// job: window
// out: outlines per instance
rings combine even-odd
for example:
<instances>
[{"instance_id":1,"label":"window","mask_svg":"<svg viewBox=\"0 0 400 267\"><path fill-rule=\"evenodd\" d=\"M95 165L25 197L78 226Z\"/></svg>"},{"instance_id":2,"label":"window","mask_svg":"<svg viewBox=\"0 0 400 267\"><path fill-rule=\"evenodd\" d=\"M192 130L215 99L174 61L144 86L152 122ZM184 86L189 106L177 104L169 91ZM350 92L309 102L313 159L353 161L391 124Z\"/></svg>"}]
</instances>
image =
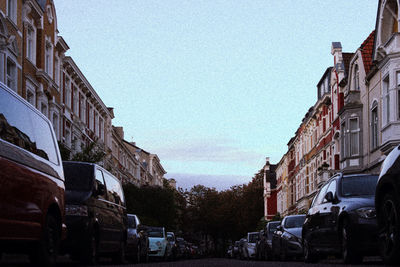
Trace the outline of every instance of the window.
<instances>
[{"instance_id":1,"label":"window","mask_svg":"<svg viewBox=\"0 0 400 267\"><path fill-rule=\"evenodd\" d=\"M354 156L359 154L359 125L358 118L351 118L350 120L349 118L350 134L350 156Z\"/></svg>"},{"instance_id":2,"label":"window","mask_svg":"<svg viewBox=\"0 0 400 267\"><path fill-rule=\"evenodd\" d=\"M377 107L378 105L376 101L375 101L372 106L373 106L371 112L371 149L374 149L378 147L378 107Z\"/></svg>"},{"instance_id":3,"label":"window","mask_svg":"<svg viewBox=\"0 0 400 267\"><path fill-rule=\"evenodd\" d=\"M56 149L56 145L51 130L50 124L30 108L29 108L16 98L11 96L4 90L0 90L0 118L2 118L2 122L0 125L0 138L23 149L39 156L54 163L58 164L58 159Z\"/></svg>"},{"instance_id":4,"label":"window","mask_svg":"<svg viewBox=\"0 0 400 267\"><path fill-rule=\"evenodd\" d=\"M53 49L51 44L50 42L46 42L45 51L45 71L48 75L52 77L53 69L52 70L53 64L52 66L53 61L53 57L52 52L53 54Z\"/></svg>"},{"instance_id":5,"label":"window","mask_svg":"<svg viewBox=\"0 0 400 267\"><path fill-rule=\"evenodd\" d=\"M47 105L45 103L41 103L41 109L42 115L43 113L46 117L47 115Z\"/></svg>"},{"instance_id":6,"label":"window","mask_svg":"<svg viewBox=\"0 0 400 267\"><path fill-rule=\"evenodd\" d=\"M27 29L27 33L26 54L27 54L26 56L32 63L36 64L35 60L36 60L35 41L35 30L29 25Z\"/></svg>"},{"instance_id":7,"label":"window","mask_svg":"<svg viewBox=\"0 0 400 267\"><path fill-rule=\"evenodd\" d=\"M104 127L104 122L102 118L100 118L99 121L99 136L102 141L104 141L104 129L103 131Z\"/></svg>"},{"instance_id":8,"label":"window","mask_svg":"<svg viewBox=\"0 0 400 267\"><path fill-rule=\"evenodd\" d=\"M53 113L53 116L52 121L54 130L57 138L58 138L59 134L59 118L57 114L55 113Z\"/></svg>"},{"instance_id":9,"label":"window","mask_svg":"<svg viewBox=\"0 0 400 267\"><path fill-rule=\"evenodd\" d=\"M390 104L389 85L389 76L387 76L383 81L383 107L384 113L383 111L384 116L384 120L385 124L389 123L390 119Z\"/></svg>"},{"instance_id":10,"label":"window","mask_svg":"<svg viewBox=\"0 0 400 267\"><path fill-rule=\"evenodd\" d=\"M17 21L17 0L7 0L7 15L16 25Z\"/></svg>"},{"instance_id":11,"label":"window","mask_svg":"<svg viewBox=\"0 0 400 267\"><path fill-rule=\"evenodd\" d=\"M34 91L27 89L27 101L32 105L35 107L35 95Z\"/></svg>"},{"instance_id":12,"label":"window","mask_svg":"<svg viewBox=\"0 0 400 267\"><path fill-rule=\"evenodd\" d=\"M65 91L65 102L66 106L70 108L71 106L71 82L69 78L66 79L65 88L66 86Z\"/></svg>"},{"instance_id":13,"label":"window","mask_svg":"<svg viewBox=\"0 0 400 267\"><path fill-rule=\"evenodd\" d=\"M340 136L341 144L341 156L343 160L347 155L346 150L346 126L345 122L342 122L341 127L341 132Z\"/></svg>"},{"instance_id":14,"label":"window","mask_svg":"<svg viewBox=\"0 0 400 267\"><path fill-rule=\"evenodd\" d=\"M104 188L105 190L103 175L102 171L98 169L96 169L95 177L96 181L96 189L98 189L100 187ZM98 195L101 199L105 199L105 191L104 189L104 193L100 195Z\"/></svg>"},{"instance_id":15,"label":"window","mask_svg":"<svg viewBox=\"0 0 400 267\"><path fill-rule=\"evenodd\" d=\"M80 95L80 115L81 121L85 122L86 120L86 102L84 97L81 93Z\"/></svg>"},{"instance_id":16,"label":"window","mask_svg":"<svg viewBox=\"0 0 400 267\"><path fill-rule=\"evenodd\" d=\"M7 78L6 83L8 87L15 91L17 91L17 72L16 65L11 59L7 59Z\"/></svg>"},{"instance_id":17,"label":"window","mask_svg":"<svg viewBox=\"0 0 400 267\"><path fill-rule=\"evenodd\" d=\"M92 106L90 104L89 109L89 126L90 130L92 130L93 132L94 128L94 110Z\"/></svg>"},{"instance_id":18,"label":"window","mask_svg":"<svg viewBox=\"0 0 400 267\"><path fill-rule=\"evenodd\" d=\"M58 57L56 55L54 63L55 65L55 69L54 72L55 70L54 78L55 82L59 87L60 85L60 62Z\"/></svg>"},{"instance_id":19,"label":"window","mask_svg":"<svg viewBox=\"0 0 400 267\"><path fill-rule=\"evenodd\" d=\"M74 89L73 97L74 101L72 102L74 102L73 107L74 110L73 111L75 114L76 116L79 112L79 93L77 89Z\"/></svg>"},{"instance_id":20,"label":"window","mask_svg":"<svg viewBox=\"0 0 400 267\"><path fill-rule=\"evenodd\" d=\"M354 67L354 90L360 90L359 79L359 69L357 63Z\"/></svg>"},{"instance_id":21,"label":"window","mask_svg":"<svg viewBox=\"0 0 400 267\"><path fill-rule=\"evenodd\" d=\"M316 206L322 203L324 196L325 198L325 193L327 189L328 185L329 184L325 184L320 190L318 194L314 199L312 205L312 207Z\"/></svg>"}]
</instances>

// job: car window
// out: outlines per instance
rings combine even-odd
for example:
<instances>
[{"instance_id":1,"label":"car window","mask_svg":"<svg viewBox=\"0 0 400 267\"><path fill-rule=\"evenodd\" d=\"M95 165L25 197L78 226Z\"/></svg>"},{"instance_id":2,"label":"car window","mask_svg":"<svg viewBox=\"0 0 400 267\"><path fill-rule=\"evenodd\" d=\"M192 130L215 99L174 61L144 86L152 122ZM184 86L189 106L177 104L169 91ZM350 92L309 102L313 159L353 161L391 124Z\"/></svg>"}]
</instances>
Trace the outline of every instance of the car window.
<instances>
[{"instance_id":1,"label":"car window","mask_svg":"<svg viewBox=\"0 0 400 267\"><path fill-rule=\"evenodd\" d=\"M253 233L255 234L249 234L248 241L250 243L256 243L259 237L258 233Z\"/></svg>"},{"instance_id":2,"label":"car window","mask_svg":"<svg viewBox=\"0 0 400 267\"><path fill-rule=\"evenodd\" d=\"M359 196L374 195L378 178L378 176L376 175L367 175L365 176L346 176L342 177L341 182L342 197L350 197Z\"/></svg>"},{"instance_id":3,"label":"car window","mask_svg":"<svg viewBox=\"0 0 400 267\"><path fill-rule=\"evenodd\" d=\"M336 186L337 182L336 180L332 180L332 181L329 185L326 191L323 195L324 199L323 197L322 203L328 202L327 201L325 198L325 197L328 192L332 192L333 196L335 196L336 192Z\"/></svg>"},{"instance_id":4,"label":"car window","mask_svg":"<svg viewBox=\"0 0 400 267\"><path fill-rule=\"evenodd\" d=\"M35 112L28 107L22 102L8 93L5 89L0 89L0 137L1 139L24 149L39 156L56 164L59 163L56 144L52 133L50 124Z\"/></svg>"},{"instance_id":5,"label":"car window","mask_svg":"<svg viewBox=\"0 0 400 267\"><path fill-rule=\"evenodd\" d=\"M128 227L131 228L136 228L136 221L134 217L135 216L128 216Z\"/></svg>"},{"instance_id":6,"label":"car window","mask_svg":"<svg viewBox=\"0 0 400 267\"><path fill-rule=\"evenodd\" d=\"M107 172L103 172L104 178L106 183L107 193L108 200L115 203L119 205L123 205L124 203L124 197L121 185L119 181L108 173Z\"/></svg>"},{"instance_id":7,"label":"car window","mask_svg":"<svg viewBox=\"0 0 400 267\"><path fill-rule=\"evenodd\" d=\"M315 198L312 204L312 207L316 206L322 203L323 198L325 197L325 193L329 184L325 184L319 191L317 196Z\"/></svg>"},{"instance_id":8,"label":"car window","mask_svg":"<svg viewBox=\"0 0 400 267\"><path fill-rule=\"evenodd\" d=\"M164 237L164 234L162 229L151 229L148 231L148 235L149 237L162 238Z\"/></svg>"},{"instance_id":9,"label":"car window","mask_svg":"<svg viewBox=\"0 0 400 267\"><path fill-rule=\"evenodd\" d=\"M273 233L276 229L278 226L279 224L280 226L280 222L275 222L277 223L270 223L269 226L269 233Z\"/></svg>"},{"instance_id":10,"label":"car window","mask_svg":"<svg viewBox=\"0 0 400 267\"><path fill-rule=\"evenodd\" d=\"M98 186L103 186L104 190L105 188L103 174L103 172L99 169L96 168L95 177L96 188L100 187ZM106 193L107 192L102 193L104 194L98 195L98 198L105 199Z\"/></svg>"},{"instance_id":11,"label":"car window","mask_svg":"<svg viewBox=\"0 0 400 267\"><path fill-rule=\"evenodd\" d=\"M287 228L298 228L302 227L303 224L305 219L305 215L289 217L287 217L284 223L284 227Z\"/></svg>"},{"instance_id":12,"label":"car window","mask_svg":"<svg viewBox=\"0 0 400 267\"><path fill-rule=\"evenodd\" d=\"M65 162L64 161L63 165L65 180L65 186L66 190L73 191L88 191L92 190L93 172L93 166L84 164L77 164Z\"/></svg>"}]
</instances>

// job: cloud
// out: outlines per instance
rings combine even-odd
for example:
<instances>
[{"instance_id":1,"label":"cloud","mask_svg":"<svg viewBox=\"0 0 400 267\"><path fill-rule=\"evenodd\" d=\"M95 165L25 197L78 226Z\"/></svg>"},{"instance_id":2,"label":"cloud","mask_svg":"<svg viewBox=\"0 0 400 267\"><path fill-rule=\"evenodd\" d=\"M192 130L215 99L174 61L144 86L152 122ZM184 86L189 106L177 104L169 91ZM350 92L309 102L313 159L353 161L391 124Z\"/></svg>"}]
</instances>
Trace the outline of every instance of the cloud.
<instances>
[{"instance_id":1,"label":"cloud","mask_svg":"<svg viewBox=\"0 0 400 267\"><path fill-rule=\"evenodd\" d=\"M207 162L227 162L232 163L236 162L247 163L253 165L258 162L263 156L262 154L237 147L231 144L232 140L217 138L212 139L206 138L208 139L203 139L181 140L181 142L173 144L168 144L168 147L160 147L156 149L158 155L159 155L165 160Z\"/></svg>"},{"instance_id":2,"label":"cloud","mask_svg":"<svg viewBox=\"0 0 400 267\"><path fill-rule=\"evenodd\" d=\"M207 187L213 187L220 191L228 189L233 186L236 185L246 184L251 181L250 177L235 175L212 175L196 174L174 173L169 173L166 178L174 178L177 182L177 187L181 187L181 188L190 190L193 186L201 184Z\"/></svg>"}]
</instances>

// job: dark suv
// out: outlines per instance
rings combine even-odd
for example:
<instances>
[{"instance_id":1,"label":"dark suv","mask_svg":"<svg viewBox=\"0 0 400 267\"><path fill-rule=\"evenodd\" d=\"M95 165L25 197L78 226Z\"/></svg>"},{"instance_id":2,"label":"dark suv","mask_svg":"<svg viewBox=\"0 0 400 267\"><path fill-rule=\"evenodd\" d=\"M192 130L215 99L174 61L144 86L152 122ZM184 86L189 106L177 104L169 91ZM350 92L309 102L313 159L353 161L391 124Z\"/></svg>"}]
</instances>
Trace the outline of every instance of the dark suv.
<instances>
[{"instance_id":1,"label":"dark suv","mask_svg":"<svg viewBox=\"0 0 400 267\"><path fill-rule=\"evenodd\" d=\"M306 262L312 262L317 261L319 255L341 255L346 263L356 263L361 262L364 255L373 255L377 250L377 226L374 200L375 188L378 177L377 175L359 174L348 174L350 175L337 174L325 183L314 198L311 206L308 211L302 232L304 252L304 257Z\"/></svg>"},{"instance_id":2,"label":"dark suv","mask_svg":"<svg viewBox=\"0 0 400 267\"><path fill-rule=\"evenodd\" d=\"M376 190L375 201L378 221L380 246L383 259L386 264L400 264L400 146L396 146L391 152L384 161L377 185Z\"/></svg>"},{"instance_id":3,"label":"dark suv","mask_svg":"<svg viewBox=\"0 0 400 267\"><path fill-rule=\"evenodd\" d=\"M66 232L64 216L64 178L62 164L56 138L52 125L47 118L14 92L0 82L0 252L20 252L29 253L32 261L41 266L49 266L55 263L59 244Z\"/></svg>"},{"instance_id":4,"label":"dark suv","mask_svg":"<svg viewBox=\"0 0 400 267\"><path fill-rule=\"evenodd\" d=\"M86 263L95 264L100 255L112 257L114 262L122 262L124 261L127 238L127 218L123 191L119 180L103 168L95 164L79 162L63 162L64 168L66 192L66 221L68 229L68 234L67 239L63 246L65 252L69 252L73 258L79 259Z\"/></svg>"}]
</instances>

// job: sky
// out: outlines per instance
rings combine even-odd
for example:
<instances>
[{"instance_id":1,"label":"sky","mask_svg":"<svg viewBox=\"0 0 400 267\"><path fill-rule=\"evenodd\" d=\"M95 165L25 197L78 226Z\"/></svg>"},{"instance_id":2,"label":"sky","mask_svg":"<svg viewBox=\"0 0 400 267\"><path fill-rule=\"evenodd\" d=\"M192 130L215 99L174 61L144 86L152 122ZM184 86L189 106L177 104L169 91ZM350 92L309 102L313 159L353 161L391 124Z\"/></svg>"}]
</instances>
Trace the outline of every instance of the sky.
<instances>
[{"instance_id":1,"label":"sky","mask_svg":"<svg viewBox=\"0 0 400 267\"><path fill-rule=\"evenodd\" d=\"M308 109L315 104L317 97L317 84L326 69L334 63L331 48L332 42L341 42L344 52L354 52L375 28L378 1L372 0L259 0L84 0L54 0L59 33L71 48L66 54L72 57L87 79L107 106L114 107L113 125L124 127L125 139L134 142L145 150L158 155L166 172L166 178L176 178L178 187L189 188L197 184L224 190L234 185L246 183L264 166L266 156L275 165L287 151L287 143L294 134Z\"/></svg>"}]
</instances>

